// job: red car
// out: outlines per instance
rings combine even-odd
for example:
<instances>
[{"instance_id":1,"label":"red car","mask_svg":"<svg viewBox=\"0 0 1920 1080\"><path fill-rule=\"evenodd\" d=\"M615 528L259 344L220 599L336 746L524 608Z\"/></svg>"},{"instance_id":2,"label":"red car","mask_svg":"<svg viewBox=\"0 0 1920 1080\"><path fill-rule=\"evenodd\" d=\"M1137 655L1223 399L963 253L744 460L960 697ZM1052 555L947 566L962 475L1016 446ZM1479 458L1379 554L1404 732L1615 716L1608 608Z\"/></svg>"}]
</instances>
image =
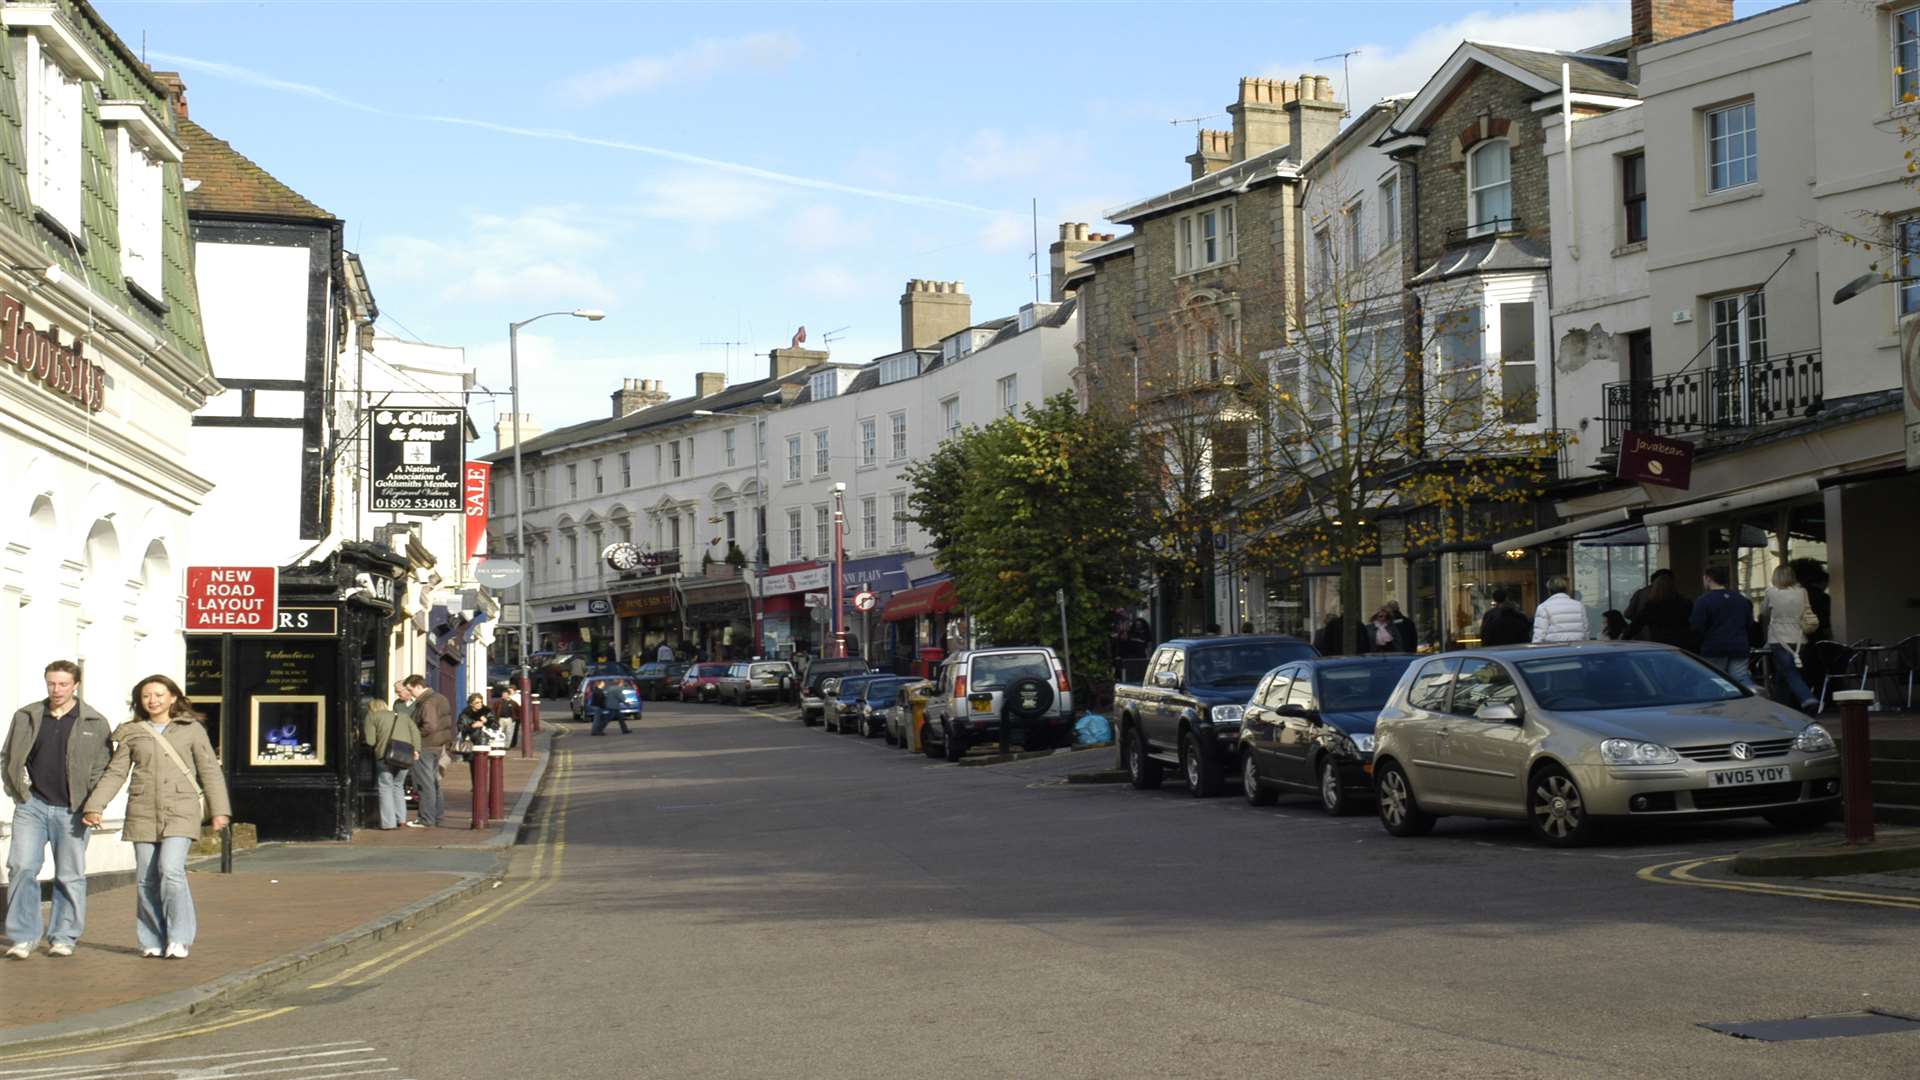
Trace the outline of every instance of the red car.
<instances>
[{"instance_id":1,"label":"red car","mask_svg":"<svg viewBox=\"0 0 1920 1080\"><path fill-rule=\"evenodd\" d=\"M716 680L728 672L730 665L726 663L699 663L686 672L679 686L680 699L684 702L695 701L709 702L717 699Z\"/></svg>"}]
</instances>

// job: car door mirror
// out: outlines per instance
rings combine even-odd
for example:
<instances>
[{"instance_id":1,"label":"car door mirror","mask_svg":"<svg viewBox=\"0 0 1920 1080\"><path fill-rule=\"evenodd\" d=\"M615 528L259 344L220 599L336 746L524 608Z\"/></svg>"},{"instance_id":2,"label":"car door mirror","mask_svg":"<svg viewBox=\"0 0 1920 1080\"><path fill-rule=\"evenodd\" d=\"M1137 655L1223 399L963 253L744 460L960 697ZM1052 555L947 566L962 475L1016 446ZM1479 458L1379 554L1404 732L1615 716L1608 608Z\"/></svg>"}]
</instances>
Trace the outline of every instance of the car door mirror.
<instances>
[{"instance_id":1,"label":"car door mirror","mask_svg":"<svg viewBox=\"0 0 1920 1080\"><path fill-rule=\"evenodd\" d=\"M1180 683L1179 675L1170 671L1158 671L1152 677L1152 683L1156 688L1165 689L1179 689Z\"/></svg>"},{"instance_id":2,"label":"car door mirror","mask_svg":"<svg viewBox=\"0 0 1920 1080\"><path fill-rule=\"evenodd\" d=\"M1480 706L1475 713L1475 718L1482 721L1494 723L1520 723L1520 715L1514 706L1504 703L1490 703Z\"/></svg>"},{"instance_id":3,"label":"car door mirror","mask_svg":"<svg viewBox=\"0 0 1920 1080\"><path fill-rule=\"evenodd\" d=\"M1305 720L1313 720L1313 710L1297 704L1286 704L1278 707L1275 711L1281 716Z\"/></svg>"}]
</instances>

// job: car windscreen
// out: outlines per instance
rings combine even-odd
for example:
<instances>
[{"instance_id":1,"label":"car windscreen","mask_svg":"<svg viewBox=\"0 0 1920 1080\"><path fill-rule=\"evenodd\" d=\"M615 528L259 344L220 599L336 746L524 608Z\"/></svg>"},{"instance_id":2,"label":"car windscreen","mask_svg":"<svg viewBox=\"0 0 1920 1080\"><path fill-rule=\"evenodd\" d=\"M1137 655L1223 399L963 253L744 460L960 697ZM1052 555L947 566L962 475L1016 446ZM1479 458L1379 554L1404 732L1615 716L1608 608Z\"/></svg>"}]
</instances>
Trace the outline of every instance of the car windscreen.
<instances>
[{"instance_id":1,"label":"car windscreen","mask_svg":"<svg viewBox=\"0 0 1920 1080\"><path fill-rule=\"evenodd\" d=\"M1747 694L1723 674L1680 652L1650 650L1625 650L1521 660L1516 665L1536 701L1545 709L1563 711L1635 709L1729 701Z\"/></svg>"},{"instance_id":2,"label":"car windscreen","mask_svg":"<svg viewBox=\"0 0 1920 1080\"><path fill-rule=\"evenodd\" d=\"M1285 663L1312 657L1315 653L1307 643L1295 641L1250 641L1237 643L1226 643L1189 649L1186 658L1186 677L1189 685L1212 687L1251 687L1257 685L1268 671Z\"/></svg>"},{"instance_id":3,"label":"car windscreen","mask_svg":"<svg viewBox=\"0 0 1920 1080\"><path fill-rule=\"evenodd\" d=\"M969 689L982 691L1003 689L1020 679L1035 678L1052 684L1053 674L1046 654L1038 652L979 655L972 659Z\"/></svg>"},{"instance_id":4,"label":"car windscreen","mask_svg":"<svg viewBox=\"0 0 1920 1080\"><path fill-rule=\"evenodd\" d=\"M1320 709L1324 712L1377 712L1383 708L1406 670L1414 660L1414 656L1397 656L1354 664L1345 664L1321 668L1318 673L1320 686Z\"/></svg>"},{"instance_id":5,"label":"car windscreen","mask_svg":"<svg viewBox=\"0 0 1920 1080\"><path fill-rule=\"evenodd\" d=\"M845 677L840 680L838 691L838 697L845 699L858 699L866 684L871 679L863 677Z\"/></svg>"},{"instance_id":6,"label":"car windscreen","mask_svg":"<svg viewBox=\"0 0 1920 1080\"><path fill-rule=\"evenodd\" d=\"M874 679L867 684L862 695L863 699L870 702L891 699L901 680Z\"/></svg>"}]
</instances>

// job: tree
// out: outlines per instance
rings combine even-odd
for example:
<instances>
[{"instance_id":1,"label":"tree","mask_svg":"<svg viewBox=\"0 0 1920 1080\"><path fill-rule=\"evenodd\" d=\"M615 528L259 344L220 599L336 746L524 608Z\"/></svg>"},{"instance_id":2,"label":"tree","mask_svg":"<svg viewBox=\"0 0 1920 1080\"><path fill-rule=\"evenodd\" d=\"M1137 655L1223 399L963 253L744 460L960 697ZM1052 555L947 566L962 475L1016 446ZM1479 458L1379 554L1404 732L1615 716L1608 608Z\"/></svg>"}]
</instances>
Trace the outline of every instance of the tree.
<instances>
[{"instance_id":1,"label":"tree","mask_svg":"<svg viewBox=\"0 0 1920 1080\"><path fill-rule=\"evenodd\" d=\"M1070 394L1060 394L1041 405L947 439L932 455L908 467L910 518L931 534L938 565L953 574L957 599L980 631L1001 642L1061 644L1057 591L1065 589L1071 652L1080 671L1104 671L1109 659L1113 612L1137 605L1147 531L1135 502L1145 483L1139 453L1126 433L1078 411Z\"/></svg>"}]
</instances>

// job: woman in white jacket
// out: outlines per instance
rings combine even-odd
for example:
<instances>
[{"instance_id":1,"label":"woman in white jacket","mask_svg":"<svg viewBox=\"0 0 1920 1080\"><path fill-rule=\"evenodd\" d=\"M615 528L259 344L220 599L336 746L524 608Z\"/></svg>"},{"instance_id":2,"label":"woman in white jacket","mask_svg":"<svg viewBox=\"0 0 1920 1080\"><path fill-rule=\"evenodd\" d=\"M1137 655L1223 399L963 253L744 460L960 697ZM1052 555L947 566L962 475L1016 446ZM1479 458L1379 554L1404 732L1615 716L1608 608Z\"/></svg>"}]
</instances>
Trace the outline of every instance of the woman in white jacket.
<instances>
[{"instance_id":1,"label":"woman in white jacket","mask_svg":"<svg viewBox=\"0 0 1920 1080\"><path fill-rule=\"evenodd\" d=\"M1536 643L1568 643L1588 640L1590 636L1586 609L1582 603L1569 595L1568 580L1561 575L1547 580L1546 586L1549 596L1538 605L1534 618L1532 641Z\"/></svg>"},{"instance_id":2,"label":"woman in white jacket","mask_svg":"<svg viewBox=\"0 0 1920 1080\"><path fill-rule=\"evenodd\" d=\"M1759 620L1766 630L1766 640L1772 663L1774 685L1770 688L1776 700L1795 702L1808 714L1817 713L1819 702L1799 671L1801 647L1806 643L1808 629L1818 629L1818 617L1812 613L1809 596L1792 568L1784 563L1774 569L1770 586L1766 589Z\"/></svg>"}]
</instances>

